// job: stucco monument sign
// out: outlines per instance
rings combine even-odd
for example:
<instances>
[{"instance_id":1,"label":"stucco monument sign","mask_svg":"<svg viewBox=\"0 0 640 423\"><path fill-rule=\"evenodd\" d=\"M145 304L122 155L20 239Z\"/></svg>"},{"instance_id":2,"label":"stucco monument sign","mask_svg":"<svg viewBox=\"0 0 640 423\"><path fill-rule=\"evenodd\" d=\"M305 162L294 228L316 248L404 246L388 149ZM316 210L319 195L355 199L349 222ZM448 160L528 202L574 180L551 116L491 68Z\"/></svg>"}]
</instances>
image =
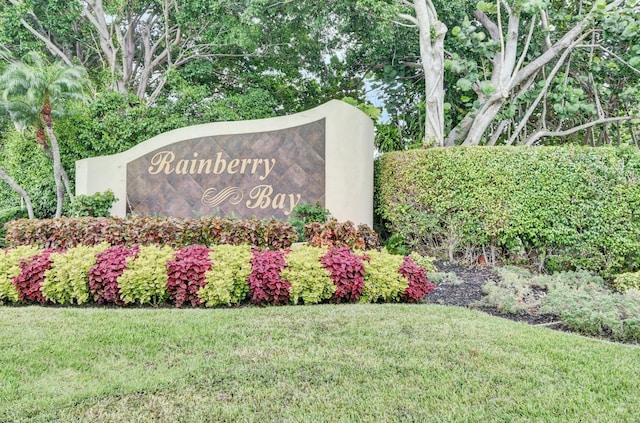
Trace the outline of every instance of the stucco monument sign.
<instances>
[{"instance_id":1,"label":"stucco monument sign","mask_svg":"<svg viewBox=\"0 0 640 423\"><path fill-rule=\"evenodd\" d=\"M91 194L111 189L118 199L112 210L114 216L130 214L180 217L192 217L213 215L286 219L297 204L319 202L339 220L372 225L373 201L373 123L364 113L346 103L335 100L309 111L282 117L247 121L212 123L183 128L161 134L119 154L86 159L76 162L76 194Z\"/></svg>"}]
</instances>

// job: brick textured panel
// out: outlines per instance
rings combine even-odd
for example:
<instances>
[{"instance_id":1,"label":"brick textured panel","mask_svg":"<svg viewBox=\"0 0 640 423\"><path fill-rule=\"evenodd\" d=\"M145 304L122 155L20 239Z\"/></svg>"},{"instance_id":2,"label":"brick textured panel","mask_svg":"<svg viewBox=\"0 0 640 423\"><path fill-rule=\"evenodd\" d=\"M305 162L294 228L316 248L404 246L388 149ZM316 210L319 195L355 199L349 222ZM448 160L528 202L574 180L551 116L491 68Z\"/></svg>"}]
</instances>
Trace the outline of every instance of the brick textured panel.
<instances>
[{"instance_id":1,"label":"brick textured panel","mask_svg":"<svg viewBox=\"0 0 640 423\"><path fill-rule=\"evenodd\" d=\"M281 130L246 134L222 135L184 140L155 150L127 163L127 212L140 215L184 217L194 217L211 215L286 219L294 205L302 203L316 203L325 204L325 119L307 124Z\"/></svg>"}]
</instances>

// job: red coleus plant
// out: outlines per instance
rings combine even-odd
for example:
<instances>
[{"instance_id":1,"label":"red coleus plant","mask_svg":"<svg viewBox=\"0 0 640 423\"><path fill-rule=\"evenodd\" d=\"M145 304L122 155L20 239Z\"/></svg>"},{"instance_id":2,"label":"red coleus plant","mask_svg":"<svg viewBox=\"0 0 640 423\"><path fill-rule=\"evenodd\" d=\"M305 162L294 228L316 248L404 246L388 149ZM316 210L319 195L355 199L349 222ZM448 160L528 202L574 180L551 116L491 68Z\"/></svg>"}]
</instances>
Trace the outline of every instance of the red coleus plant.
<instances>
[{"instance_id":1,"label":"red coleus plant","mask_svg":"<svg viewBox=\"0 0 640 423\"><path fill-rule=\"evenodd\" d=\"M100 304L113 303L122 305L123 301L120 298L119 287L117 281L127 267L127 259L130 257L137 257L139 250L139 246L127 247L117 245L111 247L97 255L95 265L90 269L88 274L89 280L89 290L95 301Z\"/></svg>"},{"instance_id":2,"label":"red coleus plant","mask_svg":"<svg viewBox=\"0 0 640 423\"><path fill-rule=\"evenodd\" d=\"M263 305L267 304L282 305L287 303L289 299L289 291L291 284L281 278L281 271L286 266L285 255L290 250L278 251L273 251L267 250L261 251L254 249L251 261L252 271L248 278L251 300L255 304Z\"/></svg>"},{"instance_id":3,"label":"red coleus plant","mask_svg":"<svg viewBox=\"0 0 640 423\"><path fill-rule=\"evenodd\" d=\"M19 295L19 301L24 302L34 302L42 304L46 303L47 299L41 292L41 284L45 277L45 273L50 267L52 262L49 256L56 251L52 249L45 249L39 254L20 260L19 265L21 269L21 273L13 278L13 284L18 291Z\"/></svg>"},{"instance_id":4,"label":"red coleus plant","mask_svg":"<svg viewBox=\"0 0 640 423\"><path fill-rule=\"evenodd\" d=\"M176 254L173 260L168 261L166 266L168 278L166 285L170 300L174 302L177 307L181 307L184 303L188 302L194 307L203 303L197 294L200 289L206 285L206 272L211 268L212 264L209 256L210 248L200 245L193 245L187 247L181 248Z\"/></svg>"},{"instance_id":5,"label":"red coleus plant","mask_svg":"<svg viewBox=\"0 0 640 423\"><path fill-rule=\"evenodd\" d=\"M427 279L426 270L418 265L408 256L406 256L398 271L402 275L408 279L409 283L402 296L403 300L410 302L417 302L436 288L436 286Z\"/></svg>"},{"instance_id":6,"label":"red coleus plant","mask_svg":"<svg viewBox=\"0 0 640 423\"><path fill-rule=\"evenodd\" d=\"M333 296L333 300L338 303L345 301L348 302L357 302L362 293L364 285L364 277L365 271L364 264L364 260L368 260L367 255L359 256L351 252L349 247L338 247L329 249L325 255L321 258L321 262L324 268L330 272L330 277L336 286L336 290Z\"/></svg>"}]
</instances>

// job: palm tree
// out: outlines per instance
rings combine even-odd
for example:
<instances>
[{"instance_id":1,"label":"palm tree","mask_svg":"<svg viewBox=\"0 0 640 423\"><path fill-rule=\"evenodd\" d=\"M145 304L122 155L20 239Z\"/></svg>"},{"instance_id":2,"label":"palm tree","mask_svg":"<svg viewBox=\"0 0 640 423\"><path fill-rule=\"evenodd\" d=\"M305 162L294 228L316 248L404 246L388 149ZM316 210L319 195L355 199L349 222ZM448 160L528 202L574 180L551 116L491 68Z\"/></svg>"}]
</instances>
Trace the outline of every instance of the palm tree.
<instances>
[{"instance_id":1,"label":"palm tree","mask_svg":"<svg viewBox=\"0 0 640 423\"><path fill-rule=\"evenodd\" d=\"M37 141L53 161L53 174L56 187L57 204L55 216L60 218L64 201L65 187L72 202L73 196L67 175L62 165L59 145L53 129L53 119L65 115L65 103L70 100L86 101L88 98L86 92L88 81L86 70L82 66L64 64L60 62L51 63L34 51L24 56L22 60L11 62L0 78L0 86L4 106L17 129L30 129L34 131Z\"/></svg>"}]
</instances>

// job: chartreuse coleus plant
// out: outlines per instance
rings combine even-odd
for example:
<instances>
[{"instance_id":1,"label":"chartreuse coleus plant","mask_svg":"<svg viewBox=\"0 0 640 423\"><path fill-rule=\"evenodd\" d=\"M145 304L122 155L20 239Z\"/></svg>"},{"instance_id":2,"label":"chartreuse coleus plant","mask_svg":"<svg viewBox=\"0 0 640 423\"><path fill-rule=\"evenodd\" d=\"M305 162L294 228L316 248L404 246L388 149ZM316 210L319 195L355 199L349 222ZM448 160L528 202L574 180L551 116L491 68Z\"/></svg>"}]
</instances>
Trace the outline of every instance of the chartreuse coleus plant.
<instances>
[{"instance_id":1,"label":"chartreuse coleus plant","mask_svg":"<svg viewBox=\"0 0 640 423\"><path fill-rule=\"evenodd\" d=\"M336 290L336 286L330 277L330 272L324 268L320 260L322 256L326 253L325 249L317 248L306 246L301 247L294 249L286 255L286 261L287 265L281 272L282 279L290 283L289 294L291 303L296 304L302 302L305 304L316 304L331 298Z\"/></svg>"},{"instance_id":2,"label":"chartreuse coleus plant","mask_svg":"<svg viewBox=\"0 0 640 423\"><path fill-rule=\"evenodd\" d=\"M41 283L41 291L47 300L57 304L81 304L86 303L89 299L88 277L89 271L96 262L96 255L109 247L108 243L102 243L95 246L78 246L62 252L58 252L51 254L50 258L51 262L50 268L45 271L44 279Z\"/></svg>"},{"instance_id":3,"label":"chartreuse coleus plant","mask_svg":"<svg viewBox=\"0 0 640 423\"><path fill-rule=\"evenodd\" d=\"M174 251L171 247L150 245L151 246L141 246L137 257L130 256L127 262L127 268L118 279L121 299L126 303L148 304L157 305L165 301L168 295L166 286L168 278L166 265L169 260L173 259L174 255Z\"/></svg>"},{"instance_id":4,"label":"chartreuse coleus plant","mask_svg":"<svg viewBox=\"0 0 640 423\"><path fill-rule=\"evenodd\" d=\"M21 273L21 269L19 265L21 259L25 259L32 256L39 254L40 249L34 246L17 246L19 247L7 249L0 251L0 303L9 302L19 302L19 293L13 283L14 278Z\"/></svg>"},{"instance_id":5,"label":"chartreuse coleus plant","mask_svg":"<svg viewBox=\"0 0 640 423\"><path fill-rule=\"evenodd\" d=\"M224 245L220 244L215 246L209 254L209 258L212 264L212 268L205 273L206 285L199 290L197 295L207 307L212 307L225 305L229 306L238 304L245 300L249 291L248 278L252 270L251 265L251 259L253 254L250 246L242 245L238 246Z\"/></svg>"},{"instance_id":6,"label":"chartreuse coleus plant","mask_svg":"<svg viewBox=\"0 0 640 423\"><path fill-rule=\"evenodd\" d=\"M409 284L408 280L398 272L404 261L404 257L399 255L392 255L383 250L380 252L373 250L366 253L370 260L365 260L365 264L364 287L359 302L393 302L401 300L403 294Z\"/></svg>"}]
</instances>

